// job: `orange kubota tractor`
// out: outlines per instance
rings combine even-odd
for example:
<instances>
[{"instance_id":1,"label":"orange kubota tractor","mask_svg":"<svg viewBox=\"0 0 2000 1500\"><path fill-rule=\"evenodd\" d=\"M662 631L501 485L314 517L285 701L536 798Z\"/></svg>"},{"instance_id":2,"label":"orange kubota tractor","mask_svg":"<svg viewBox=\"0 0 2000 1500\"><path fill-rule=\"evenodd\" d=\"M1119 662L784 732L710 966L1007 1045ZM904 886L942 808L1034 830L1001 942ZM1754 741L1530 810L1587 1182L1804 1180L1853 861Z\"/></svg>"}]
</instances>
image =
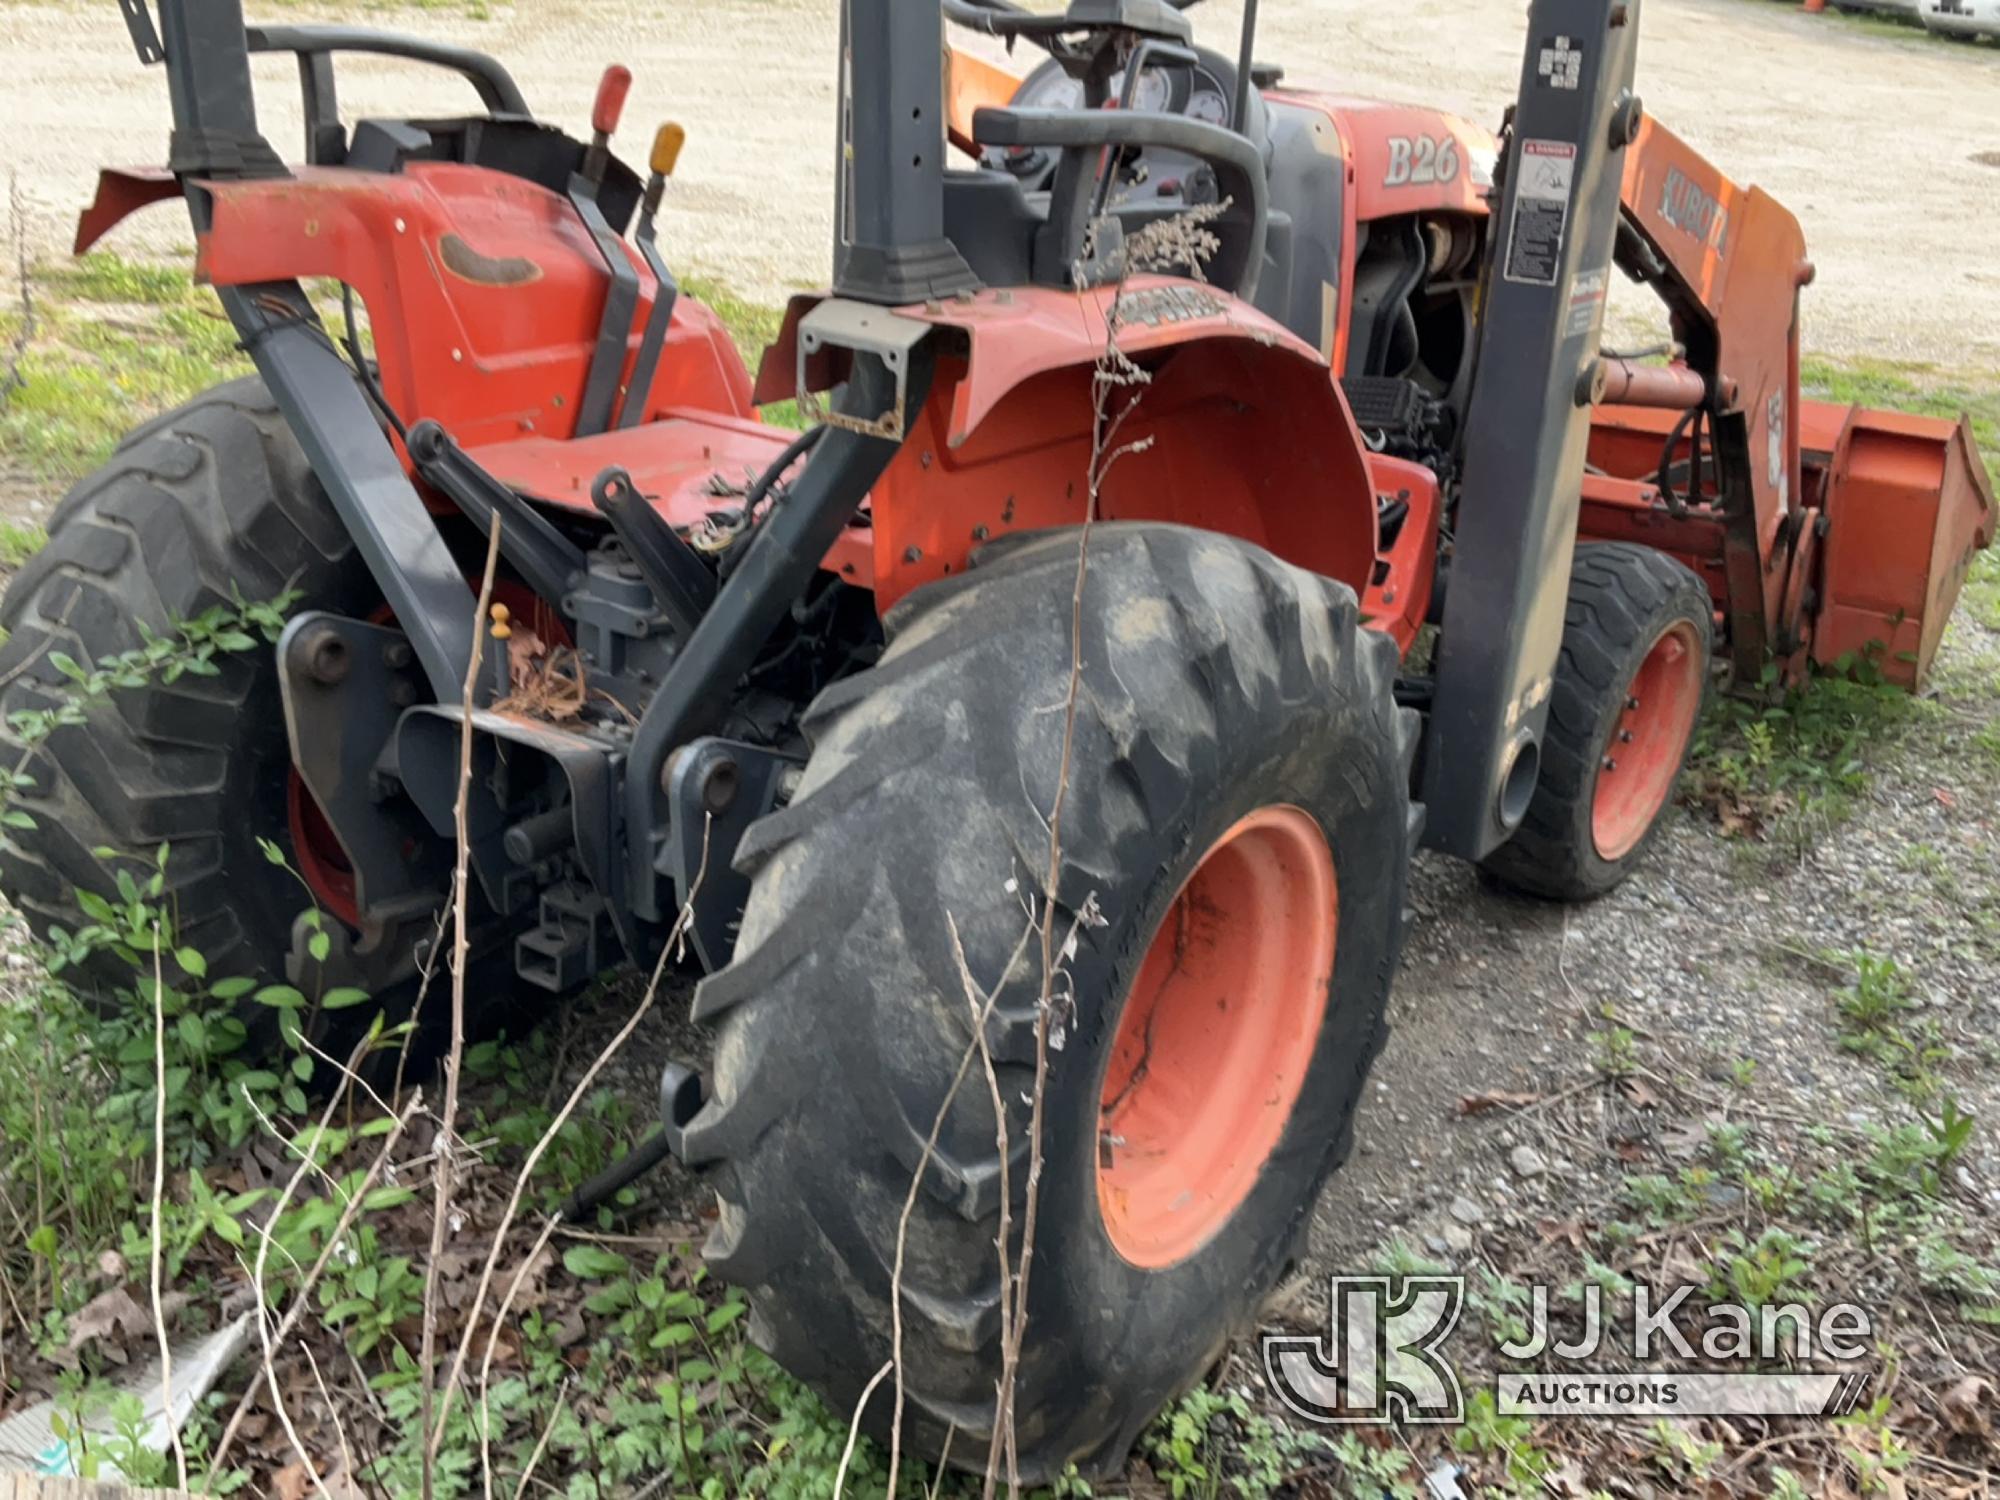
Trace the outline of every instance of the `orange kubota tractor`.
<instances>
[{"instance_id":1,"label":"orange kubota tractor","mask_svg":"<svg viewBox=\"0 0 2000 1500\"><path fill-rule=\"evenodd\" d=\"M1498 138L1440 112L1290 91L1255 56L1253 3L1232 57L1198 46L1183 8L1156 0L1078 0L1050 15L988 0L843 0L836 238L830 291L795 300L754 384L711 312L677 291L654 221L680 136L663 129L644 177L609 151L628 75L609 71L586 141L536 120L507 70L482 54L347 27L247 27L229 0L126 1L141 58L165 63L176 124L166 170L106 172L78 246L151 199L185 200L199 259L259 371L146 425L68 499L6 599L5 707L44 705L62 689L49 646L88 664L235 592L300 598L279 648L208 679L145 683L47 742L0 871L37 927L76 926L78 891L112 889L117 857L161 844L182 936L217 971L357 987L407 1007L448 897L461 736L471 732L469 932L479 998L565 994L608 967L651 964L686 909L714 1062L667 1069L658 1146L708 1176L719 1202L709 1262L751 1292L755 1337L838 1405L853 1403L889 1354L896 1266L909 1425L925 1451L992 1427L1002 1314L996 1233L1017 1248L1029 1192L1039 1219L1015 1409L1023 1475L1115 1466L1152 1412L1200 1373L1280 1275L1348 1142L1395 970L1410 855L1424 842L1558 900L1606 891L1639 861L1682 765L1713 667L1744 682L1866 653L1903 685L1919 684L1995 502L1965 426L1802 399L1798 304L1812 274L1797 221L1765 192L1738 187L1648 116L1633 91L1638 0L1533 0L1519 95ZM343 119L333 62L356 49L415 57L464 74L486 111L463 119ZM1115 298L1118 346L1139 370L1082 568L1097 368ZM308 117L304 162L286 165L257 130L248 57L295 54ZM1614 271L1657 292L1672 328L1656 358L1599 346ZM1202 262L1133 273L1128 238L1194 210L1215 242ZM944 20L1047 53L1022 81L942 45ZM324 952L258 842L286 848L338 934ZM484 541L499 527L497 620L472 618ZM345 287L345 327L326 328L298 277ZM757 407L795 396L813 423L801 434L761 424ZM982 1034L996 1081L959 1087ZM1046 1007L1040 931L1062 970Z\"/></svg>"}]
</instances>

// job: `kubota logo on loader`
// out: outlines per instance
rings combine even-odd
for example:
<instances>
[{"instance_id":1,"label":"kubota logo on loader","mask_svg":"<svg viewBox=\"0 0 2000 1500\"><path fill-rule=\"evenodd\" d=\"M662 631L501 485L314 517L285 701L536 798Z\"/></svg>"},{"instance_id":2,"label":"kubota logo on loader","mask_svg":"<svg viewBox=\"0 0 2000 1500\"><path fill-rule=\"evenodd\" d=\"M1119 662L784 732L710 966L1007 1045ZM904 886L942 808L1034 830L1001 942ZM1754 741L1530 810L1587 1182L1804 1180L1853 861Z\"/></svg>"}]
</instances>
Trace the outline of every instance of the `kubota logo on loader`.
<instances>
[{"instance_id":1,"label":"kubota logo on loader","mask_svg":"<svg viewBox=\"0 0 2000 1500\"><path fill-rule=\"evenodd\" d=\"M1662 188L1659 210L1666 222L1713 249L1718 254L1726 253L1727 215L1718 200L1688 178L1677 168L1670 168Z\"/></svg>"}]
</instances>

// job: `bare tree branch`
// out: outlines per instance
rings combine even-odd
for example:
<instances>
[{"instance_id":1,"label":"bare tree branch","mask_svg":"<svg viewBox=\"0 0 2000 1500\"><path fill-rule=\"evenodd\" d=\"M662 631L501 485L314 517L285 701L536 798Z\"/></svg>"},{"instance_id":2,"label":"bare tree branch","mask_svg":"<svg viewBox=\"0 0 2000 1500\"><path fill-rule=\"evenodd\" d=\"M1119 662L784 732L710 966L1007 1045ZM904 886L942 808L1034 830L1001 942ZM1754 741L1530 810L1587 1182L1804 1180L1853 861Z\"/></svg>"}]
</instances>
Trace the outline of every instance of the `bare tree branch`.
<instances>
[{"instance_id":1,"label":"bare tree branch","mask_svg":"<svg viewBox=\"0 0 2000 1500\"><path fill-rule=\"evenodd\" d=\"M153 992L155 1059L154 1164L150 1213L150 1293L155 1331L159 1349L162 1410L174 1455L178 1488L186 1490L188 1478L186 1452L173 1413L170 1343L163 1311L163 1259L162 1208L165 1186L165 1122L166 1104L165 1015L160 919L156 914L153 926Z\"/></svg>"},{"instance_id":2,"label":"bare tree branch","mask_svg":"<svg viewBox=\"0 0 2000 1500\"><path fill-rule=\"evenodd\" d=\"M445 1099L435 1148L433 1221L425 1273L420 1360L422 1431L429 1436L424 1444L421 1477L422 1500L433 1500L435 1489L436 1431L432 1422L437 1324L437 1281L450 1215L450 1202L456 1174L454 1137L464 1042L466 966L469 949L466 915L469 850L468 822L474 730L473 711L499 554L502 520L496 510L489 529L488 544L475 613L472 647L463 684L458 786L454 809L455 859L451 977L451 1036L445 1068Z\"/></svg>"}]
</instances>

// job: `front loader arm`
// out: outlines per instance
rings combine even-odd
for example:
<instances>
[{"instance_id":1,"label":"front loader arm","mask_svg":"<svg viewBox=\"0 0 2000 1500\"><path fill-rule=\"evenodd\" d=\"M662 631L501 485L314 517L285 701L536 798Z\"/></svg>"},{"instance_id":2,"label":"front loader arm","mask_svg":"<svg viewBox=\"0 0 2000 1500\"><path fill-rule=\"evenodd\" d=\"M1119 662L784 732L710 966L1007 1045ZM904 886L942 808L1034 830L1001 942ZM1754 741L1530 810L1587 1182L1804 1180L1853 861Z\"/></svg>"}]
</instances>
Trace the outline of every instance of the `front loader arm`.
<instances>
[{"instance_id":1,"label":"front loader arm","mask_svg":"<svg viewBox=\"0 0 2000 1500\"><path fill-rule=\"evenodd\" d=\"M1780 635L1787 569L1768 565L1775 554L1786 552L1801 523L1790 517L1802 505L1799 406L1799 292L1814 276L1797 218L1761 189L1740 187L1672 132L1649 117L1644 122L1626 158L1617 262L1627 273L1651 285L1670 311L1673 339L1685 349L1686 364L1702 378L1716 474L1715 502L1724 514L1730 645L1738 672L1753 681ZM1690 470L1699 469L1691 442Z\"/></svg>"},{"instance_id":2,"label":"front loader arm","mask_svg":"<svg viewBox=\"0 0 2000 1500\"><path fill-rule=\"evenodd\" d=\"M1719 571L1730 653L1740 683L1757 683L1772 655L1793 679L1812 661L1832 665L1851 655L1870 658L1891 683L1920 685L1974 551L1991 543L1995 501L1968 424L1805 400L1800 379L1800 292L1815 278L1800 225L1786 208L1760 188L1741 188L1667 128L1647 118L1625 160L1616 261L1624 271L1653 288L1670 312L1672 335L1701 391L1700 404L1673 427L1660 461L1659 489L1702 508L1720 535ZM1666 470L1684 460L1688 476L1677 486Z\"/></svg>"}]
</instances>

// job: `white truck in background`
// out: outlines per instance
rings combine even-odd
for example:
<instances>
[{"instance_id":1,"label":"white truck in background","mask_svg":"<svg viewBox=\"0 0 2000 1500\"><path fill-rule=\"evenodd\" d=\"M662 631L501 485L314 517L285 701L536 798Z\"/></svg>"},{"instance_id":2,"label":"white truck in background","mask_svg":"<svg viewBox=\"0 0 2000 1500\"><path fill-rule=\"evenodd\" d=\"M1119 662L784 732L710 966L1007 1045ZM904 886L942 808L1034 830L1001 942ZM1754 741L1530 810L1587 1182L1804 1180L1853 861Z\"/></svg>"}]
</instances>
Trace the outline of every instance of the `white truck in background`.
<instances>
[{"instance_id":1,"label":"white truck in background","mask_svg":"<svg viewBox=\"0 0 2000 1500\"><path fill-rule=\"evenodd\" d=\"M2000 36L2000 0L1921 0L1919 15L1926 28L1935 32L1971 40L1981 36Z\"/></svg>"}]
</instances>

